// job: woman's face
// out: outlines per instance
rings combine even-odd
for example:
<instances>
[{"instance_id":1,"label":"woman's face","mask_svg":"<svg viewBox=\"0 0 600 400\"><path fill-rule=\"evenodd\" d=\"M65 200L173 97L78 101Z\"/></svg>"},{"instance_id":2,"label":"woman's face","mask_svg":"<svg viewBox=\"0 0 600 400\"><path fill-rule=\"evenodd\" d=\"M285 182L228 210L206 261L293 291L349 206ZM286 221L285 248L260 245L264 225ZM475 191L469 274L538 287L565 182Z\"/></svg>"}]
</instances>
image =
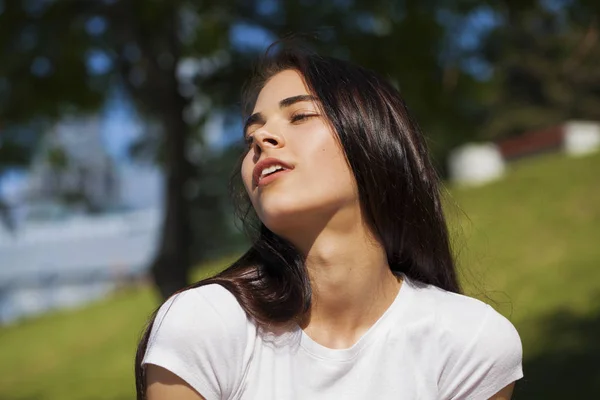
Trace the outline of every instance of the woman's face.
<instances>
[{"instance_id":1,"label":"woman's face","mask_svg":"<svg viewBox=\"0 0 600 400\"><path fill-rule=\"evenodd\" d=\"M287 231L319 219L323 224L336 213L345 208L357 206L358 198L355 181L338 140L325 116L321 114L316 98L310 95L301 75L293 70L285 70L273 76L260 92L251 116L247 121L245 134L248 141L249 150L242 163L242 176L246 190L261 221L272 231L284 236ZM284 166L283 170L267 174L280 164Z\"/></svg>"}]
</instances>

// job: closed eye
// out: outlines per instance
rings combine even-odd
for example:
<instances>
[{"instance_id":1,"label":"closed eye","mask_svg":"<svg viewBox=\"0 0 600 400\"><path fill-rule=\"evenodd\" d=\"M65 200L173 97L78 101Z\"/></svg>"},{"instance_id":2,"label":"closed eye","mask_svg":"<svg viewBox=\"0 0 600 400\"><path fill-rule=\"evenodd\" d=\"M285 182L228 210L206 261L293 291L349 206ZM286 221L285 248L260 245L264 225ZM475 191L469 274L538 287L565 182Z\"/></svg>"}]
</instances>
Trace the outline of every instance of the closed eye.
<instances>
[{"instance_id":1,"label":"closed eye","mask_svg":"<svg viewBox=\"0 0 600 400\"><path fill-rule=\"evenodd\" d=\"M291 121L292 123L299 122L303 121L312 117L317 117L320 115L316 114L297 114L291 117Z\"/></svg>"}]
</instances>

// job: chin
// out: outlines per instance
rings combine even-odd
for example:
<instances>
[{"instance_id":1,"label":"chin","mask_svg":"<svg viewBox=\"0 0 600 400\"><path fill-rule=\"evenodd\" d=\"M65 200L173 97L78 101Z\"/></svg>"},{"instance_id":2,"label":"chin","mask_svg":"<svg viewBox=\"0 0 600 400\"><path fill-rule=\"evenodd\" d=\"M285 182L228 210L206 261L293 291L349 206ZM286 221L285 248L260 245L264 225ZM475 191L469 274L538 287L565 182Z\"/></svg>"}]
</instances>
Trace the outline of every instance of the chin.
<instances>
[{"instance_id":1,"label":"chin","mask_svg":"<svg viewBox=\"0 0 600 400\"><path fill-rule=\"evenodd\" d=\"M297 205L287 204L284 202L277 201L270 204L263 204L258 214L261 220L271 231L276 232L286 228L297 224L299 219L305 214L306 210Z\"/></svg>"},{"instance_id":2,"label":"chin","mask_svg":"<svg viewBox=\"0 0 600 400\"><path fill-rule=\"evenodd\" d=\"M331 207L327 204L301 203L297 201L283 202L274 202L270 204L264 204L259 216L263 224L271 231L281 236L286 237L292 234L296 234L301 230L310 230L322 228L327 222L335 211L336 207Z\"/></svg>"}]
</instances>

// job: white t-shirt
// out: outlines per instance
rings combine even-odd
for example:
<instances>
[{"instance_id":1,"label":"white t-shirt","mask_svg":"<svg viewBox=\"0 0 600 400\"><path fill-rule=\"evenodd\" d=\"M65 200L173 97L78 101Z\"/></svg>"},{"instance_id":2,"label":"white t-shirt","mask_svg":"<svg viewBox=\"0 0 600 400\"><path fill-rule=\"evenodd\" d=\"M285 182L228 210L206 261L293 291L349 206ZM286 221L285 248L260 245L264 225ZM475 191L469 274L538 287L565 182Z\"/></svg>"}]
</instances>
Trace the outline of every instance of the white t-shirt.
<instances>
[{"instance_id":1,"label":"white t-shirt","mask_svg":"<svg viewBox=\"0 0 600 400\"><path fill-rule=\"evenodd\" d=\"M488 305L478 300L404 278L404 282L394 302L373 326L352 347L345 349L330 349L315 342L299 328L277 333L260 330L245 313L233 295L220 285L213 284L185 291L169 299L160 309L152 331L143 364L151 363L169 370L183 379L208 400L227 399L293 400L436 399L487 399L507 385L522 377L522 349L519 336L512 324Z\"/></svg>"}]
</instances>

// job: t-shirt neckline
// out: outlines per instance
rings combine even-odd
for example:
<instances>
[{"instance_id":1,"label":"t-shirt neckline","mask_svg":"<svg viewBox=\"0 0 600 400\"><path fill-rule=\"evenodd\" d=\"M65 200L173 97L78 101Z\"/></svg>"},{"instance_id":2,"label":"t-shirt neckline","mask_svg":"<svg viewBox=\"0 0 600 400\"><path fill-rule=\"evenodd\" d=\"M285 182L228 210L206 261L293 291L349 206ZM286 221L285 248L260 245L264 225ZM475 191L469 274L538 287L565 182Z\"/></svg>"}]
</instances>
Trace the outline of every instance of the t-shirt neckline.
<instances>
[{"instance_id":1,"label":"t-shirt neckline","mask_svg":"<svg viewBox=\"0 0 600 400\"><path fill-rule=\"evenodd\" d=\"M362 335L360 339L349 348L341 349L333 349L320 344L315 341L298 326L296 327L300 332L300 347L310 355L317 358L335 361L349 361L353 359L367 346L376 340L382 330L383 331L390 321L390 316L393 314L397 315L407 309L407 301L410 296L411 287L409 279L404 274L400 274L402 281L401 286L394 300L391 304L375 323Z\"/></svg>"}]
</instances>

